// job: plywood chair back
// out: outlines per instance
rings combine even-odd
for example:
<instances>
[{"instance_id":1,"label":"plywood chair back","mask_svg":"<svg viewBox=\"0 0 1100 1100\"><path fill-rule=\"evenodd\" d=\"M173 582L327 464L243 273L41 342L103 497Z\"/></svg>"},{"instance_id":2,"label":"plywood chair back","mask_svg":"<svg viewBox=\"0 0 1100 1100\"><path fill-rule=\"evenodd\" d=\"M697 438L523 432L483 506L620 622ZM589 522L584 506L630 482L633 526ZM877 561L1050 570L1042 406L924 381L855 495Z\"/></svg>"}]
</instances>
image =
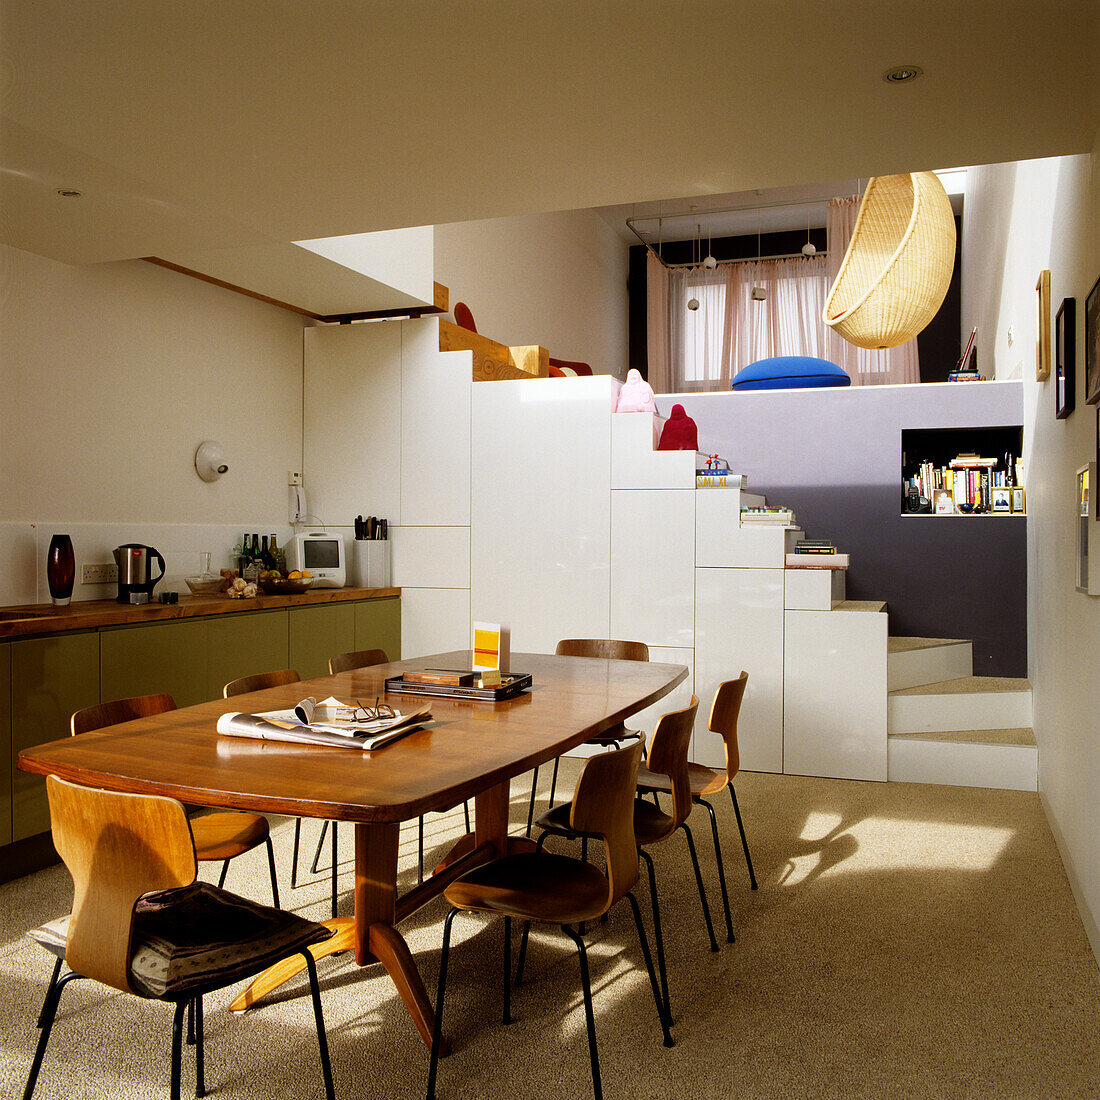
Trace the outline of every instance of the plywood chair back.
<instances>
[{"instance_id":1,"label":"plywood chair back","mask_svg":"<svg viewBox=\"0 0 1100 1100\"><path fill-rule=\"evenodd\" d=\"M638 858L633 825L633 806L637 775L643 748L641 741L635 741L624 748L601 753L587 760L575 787L570 816L570 827L580 833L601 836L604 840L609 888L607 909L633 887L639 875Z\"/></svg>"},{"instance_id":2,"label":"plywood chair back","mask_svg":"<svg viewBox=\"0 0 1100 1100\"><path fill-rule=\"evenodd\" d=\"M330 658L328 664L330 676L348 671L388 663L389 659L385 651L377 648L340 654Z\"/></svg>"},{"instance_id":3,"label":"plywood chair back","mask_svg":"<svg viewBox=\"0 0 1100 1100\"><path fill-rule=\"evenodd\" d=\"M71 718L71 734L76 735L176 709L176 705L172 697L166 694L151 694L99 703L76 711Z\"/></svg>"},{"instance_id":4,"label":"plywood chair back","mask_svg":"<svg viewBox=\"0 0 1100 1100\"><path fill-rule=\"evenodd\" d=\"M187 886L196 879L196 861L191 831L182 804L167 797L95 790L49 775L47 785L54 844L74 880L74 904L67 935L66 960L72 970L123 991L136 992L130 981L131 938L134 908L139 898L146 893Z\"/></svg>"},{"instance_id":5,"label":"plywood chair back","mask_svg":"<svg viewBox=\"0 0 1100 1100\"><path fill-rule=\"evenodd\" d=\"M649 647L643 642L622 640L573 638L560 640L556 648L556 655L567 656L642 661L649 661Z\"/></svg>"},{"instance_id":6,"label":"plywood chair back","mask_svg":"<svg viewBox=\"0 0 1100 1100\"><path fill-rule=\"evenodd\" d=\"M223 697L228 698L238 695L297 682L301 679L299 674L294 669L282 669L241 677L226 684L223 688Z\"/></svg>"},{"instance_id":7,"label":"plywood chair back","mask_svg":"<svg viewBox=\"0 0 1100 1100\"><path fill-rule=\"evenodd\" d=\"M733 780L739 769L739 754L737 730L739 712L747 685L747 673L743 670L736 679L724 682L718 688L712 706L707 729L722 736L725 747L727 780Z\"/></svg>"},{"instance_id":8,"label":"plywood chair back","mask_svg":"<svg viewBox=\"0 0 1100 1100\"><path fill-rule=\"evenodd\" d=\"M692 809L692 798L688 767L688 759L691 737L698 707L698 699L694 694L688 707L662 715L655 729L647 762L648 770L668 776L671 784L672 806L671 825L668 831L669 835L685 821Z\"/></svg>"}]
</instances>

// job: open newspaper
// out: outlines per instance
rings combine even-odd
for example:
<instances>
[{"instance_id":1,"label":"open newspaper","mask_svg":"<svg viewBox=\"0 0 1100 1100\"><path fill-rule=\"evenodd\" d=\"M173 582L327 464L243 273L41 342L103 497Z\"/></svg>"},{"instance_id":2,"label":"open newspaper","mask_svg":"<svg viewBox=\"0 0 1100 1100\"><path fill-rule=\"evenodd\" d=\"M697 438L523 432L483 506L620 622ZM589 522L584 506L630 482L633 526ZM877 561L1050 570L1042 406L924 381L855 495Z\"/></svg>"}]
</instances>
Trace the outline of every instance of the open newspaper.
<instances>
[{"instance_id":1,"label":"open newspaper","mask_svg":"<svg viewBox=\"0 0 1100 1100\"><path fill-rule=\"evenodd\" d=\"M320 745L369 751L384 746L423 726L431 720L431 704L426 704L413 711L395 711L392 717L363 717L363 709L347 705L332 697L318 702L310 696L291 709L251 714L230 711L219 718L216 731L222 735L303 744Z\"/></svg>"}]
</instances>

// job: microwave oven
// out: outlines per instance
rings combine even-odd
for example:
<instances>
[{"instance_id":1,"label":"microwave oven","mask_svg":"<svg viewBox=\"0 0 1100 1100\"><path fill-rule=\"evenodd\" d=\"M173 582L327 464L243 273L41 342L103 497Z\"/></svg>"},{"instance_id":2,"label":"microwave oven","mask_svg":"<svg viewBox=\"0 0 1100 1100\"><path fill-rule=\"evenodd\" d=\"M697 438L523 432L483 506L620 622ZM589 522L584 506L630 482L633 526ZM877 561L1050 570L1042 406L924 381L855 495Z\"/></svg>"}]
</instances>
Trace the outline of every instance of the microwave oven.
<instances>
[{"instance_id":1,"label":"microwave oven","mask_svg":"<svg viewBox=\"0 0 1100 1100\"><path fill-rule=\"evenodd\" d=\"M286 547L287 570L308 570L314 578L313 588L331 588L344 587L346 583L346 556L342 535L323 532L310 532L292 535Z\"/></svg>"}]
</instances>

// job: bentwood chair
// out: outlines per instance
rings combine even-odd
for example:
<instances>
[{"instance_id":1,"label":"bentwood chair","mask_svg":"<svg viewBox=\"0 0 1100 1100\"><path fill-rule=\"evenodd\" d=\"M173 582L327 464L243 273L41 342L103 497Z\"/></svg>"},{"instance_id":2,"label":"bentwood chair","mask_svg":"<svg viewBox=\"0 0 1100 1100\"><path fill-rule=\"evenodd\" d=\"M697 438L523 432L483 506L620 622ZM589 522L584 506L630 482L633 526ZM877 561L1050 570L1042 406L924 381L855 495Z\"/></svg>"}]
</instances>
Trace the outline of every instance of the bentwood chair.
<instances>
[{"instance_id":1,"label":"bentwood chair","mask_svg":"<svg viewBox=\"0 0 1100 1100\"><path fill-rule=\"evenodd\" d=\"M661 717L654 732L648 758L648 771L667 777L672 795L672 812L667 814L653 803L636 798L633 805L633 827L639 853L647 867L666 1015L671 1022L667 976L663 962L664 957L660 915L653 860L646 849L665 840L678 830L683 830L686 837L712 953L718 950L705 890L692 833L686 822L692 806L688 777L687 756L698 704L697 698L693 695L689 706L681 710L667 713ZM549 810L539 818L537 824L543 830L538 842L540 850L549 835L586 840L583 830L578 830L573 821L572 806L567 803Z\"/></svg>"},{"instance_id":2,"label":"bentwood chair","mask_svg":"<svg viewBox=\"0 0 1100 1100\"><path fill-rule=\"evenodd\" d=\"M308 969L326 1097L333 1100L334 1092L314 961L307 948L332 936L330 929L282 910L260 905L196 879L196 855L191 826L181 803L166 797L94 790L49 775L47 783L54 843L74 880L75 896L65 949L72 971L50 988L42 1014L40 1035L24 1093L24 1100L32 1096L65 985L78 978L91 978L121 991L174 1004L170 1080L172 1100L179 1099L182 1070L182 1034L184 1010L189 1008L195 1026L196 1096L205 1096L202 996L253 975L290 955L303 954Z\"/></svg>"},{"instance_id":3,"label":"bentwood chair","mask_svg":"<svg viewBox=\"0 0 1100 1100\"><path fill-rule=\"evenodd\" d=\"M731 798L743 848L752 890L758 889L733 779L739 771L739 754L737 732L738 717L747 684L747 673L742 671L738 678L720 684L713 702L708 723L708 730L721 734L724 744L726 767L722 772L696 763L688 763L688 778L693 801L705 805L709 813L724 908L728 942L734 942L728 894L715 811L707 797L727 788ZM670 778L644 766L640 767L638 787L643 794L671 793Z\"/></svg>"},{"instance_id":4,"label":"bentwood chair","mask_svg":"<svg viewBox=\"0 0 1100 1100\"><path fill-rule=\"evenodd\" d=\"M573 638L560 640L555 651L556 655L607 659L649 661L649 652L646 644L638 641ZM587 740L583 744L602 747L617 747L628 739L644 737L639 731L631 731L621 726ZM535 767L533 774L526 835L530 837L533 817L539 768ZM548 805L553 808L560 759L555 757Z\"/></svg>"},{"instance_id":5,"label":"bentwood chair","mask_svg":"<svg viewBox=\"0 0 1100 1100\"><path fill-rule=\"evenodd\" d=\"M388 663L389 658L383 650L371 649L335 655L329 659L329 671L331 675L366 667ZM418 881L424 881L424 818L422 814L418 819ZM470 833L471 825L468 802L463 802L466 831ZM335 841L336 823L332 821L333 837L333 859L335 863ZM323 827L321 841L325 837ZM314 869L316 871L316 856Z\"/></svg>"},{"instance_id":6,"label":"bentwood chair","mask_svg":"<svg viewBox=\"0 0 1100 1100\"><path fill-rule=\"evenodd\" d=\"M595 1100L601 1100L602 1094L586 948L580 934L572 927L600 917L625 895L629 899L666 1046L673 1045L638 904L631 891L638 878L637 850L632 825L632 800L642 746L640 742L596 756L585 762L570 805L569 824L577 831L603 840L606 859L606 874L591 863L541 851L513 854L478 867L447 887L444 894L452 906L445 920L427 1094L428 1100L434 1100L444 1009L450 940L454 918L460 910L504 916L503 1023L512 1023L510 1000L511 923L514 918L525 922L517 975L519 985L531 922L557 924L575 942L578 951Z\"/></svg>"},{"instance_id":7,"label":"bentwood chair","mask_svg":"<svg viewBox=\"0 0 1100 1100\"><path fill-rule=\"evenodd\" d=\"M297 671L292 669L281 669L244 676L225 684L223 688L223 697L228 699L238 695L299 682L300 677ZM334 919L337 914L338 884L337 838L334 824L332 835L332 867L331 912ZM302 823L302 817L295 817L290 887L296 890ZM328 823L324 821L310 872L316 873Z\"/></svg>"}]
</instances>

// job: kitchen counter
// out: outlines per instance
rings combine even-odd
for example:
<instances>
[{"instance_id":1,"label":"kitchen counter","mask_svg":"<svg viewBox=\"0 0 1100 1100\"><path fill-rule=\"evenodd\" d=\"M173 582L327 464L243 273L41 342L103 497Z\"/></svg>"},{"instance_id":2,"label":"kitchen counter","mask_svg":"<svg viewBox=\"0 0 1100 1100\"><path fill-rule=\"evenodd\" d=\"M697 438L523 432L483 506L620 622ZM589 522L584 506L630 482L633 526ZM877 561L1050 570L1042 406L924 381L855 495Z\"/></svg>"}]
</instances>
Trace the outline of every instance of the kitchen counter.
<instances>
[{"instance_id":1,"label":"kitchen counter","mask_svg":"<svg viewBox=\"0 0 1100 1100\"><path fill-rule=\"evenodd\" d=\"M109 600L75 602L65 607L56 607L51 604L29 605L0 608L0 638L15 638L120 625L127 625L303 606L386 598L400 595L400 588L392 587L372 589L345 587L315 589L301 594L272 596L260 595L251 599L230 599L225 596L194 596L181 594L177 604L161 604L155 601L142 605L128 605Z\"/></svg>"}]
</instances>

